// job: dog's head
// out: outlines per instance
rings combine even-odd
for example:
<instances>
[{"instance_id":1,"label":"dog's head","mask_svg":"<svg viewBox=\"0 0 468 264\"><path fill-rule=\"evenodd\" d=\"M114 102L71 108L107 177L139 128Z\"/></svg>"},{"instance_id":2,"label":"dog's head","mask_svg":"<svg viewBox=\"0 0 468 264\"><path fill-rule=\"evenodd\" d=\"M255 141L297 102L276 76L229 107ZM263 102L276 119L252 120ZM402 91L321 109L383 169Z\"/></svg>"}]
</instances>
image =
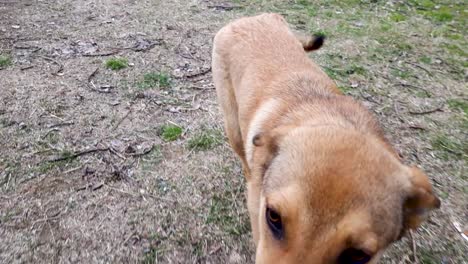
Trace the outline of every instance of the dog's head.
<instances>
[{"instance_id":1,"label":"dog's head","mask_svg":"<svg viewBox=\"0 0 468 264\"><path fill-rule=\"evenodd\" d=\"M429 210L439 207L440 202L434 195L428 178L418 168L405 166L393 153L383 146L383 141L376 137L336 126L302 128L280 128L267 134L258 135L254 139L254 165L252 169L253 180L257 179L259 188L257 196L249 196L249 204L252 199L259 201L257 212L250 215L258 225L255 235L257 247L256 263L308 263L353 264L376 263L384 249L392 242L399 239L407 229L418 227Z\"/></svg>"}]
</instances>

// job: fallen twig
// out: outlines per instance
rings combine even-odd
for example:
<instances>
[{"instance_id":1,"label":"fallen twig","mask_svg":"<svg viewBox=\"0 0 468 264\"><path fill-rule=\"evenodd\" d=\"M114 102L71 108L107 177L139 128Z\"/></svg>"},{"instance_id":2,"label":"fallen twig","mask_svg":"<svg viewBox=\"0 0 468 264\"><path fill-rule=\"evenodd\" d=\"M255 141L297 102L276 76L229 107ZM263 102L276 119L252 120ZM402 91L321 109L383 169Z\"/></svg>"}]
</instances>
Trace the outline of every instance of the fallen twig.
<instances>
[{"instance_id":1,"label":"fallen twig","mask_svg":"<svg viewBox=\"0 0 468 264\"><path fill-rule=\"evenodd\" d=\"M138 234L137 233L136 231L133 231L123 242L122 244L124 245L128 243L127 242L134 236Z\"/></svg>"},{"instance_id":2,"label":"fallen twig","mask_svg":"<svg viewBox=\"0 0 468 264\"><path fill-rule=\"evenodd\" d=\"M92 80L95 76L99 70L98 66L88 77L88 80L87 78L88 83L91 83Z\"/></svg>"},{"instance_id":3,"label":"fallen twig","mask_svg":"<svg viewBox=\"0 0 468 264\"><path fill-rule=\"evenodd\" d=\"M216 88L213 86L204 87L196 86L192 86L189 88L199 90L212 90Z\"/></svg>"},{"instance_id":4,"label":"fallen twig","mask_svg":"<svg viewBox=\"0 0 468 264\"><path fill-rule=\"evenodd\" d=\"M64 126L73 125L74 123L74 121L66 121L68 122L59 123L50 125L47 127L52 128Z\"/></svg>"},{"instance_id":5,"label":"fallen twig","mask_svg":"<svg viewBox=\"0 0 468 264\"><path fill-rule=\"evenodd\" d=\"M88 82L87 86L92 90L99 93L111 93L111 92L114 87L109 85L105 85L98 87L93 83L92 79L95 77L99 70L99 68L97 68L88 76L87 81Z\"/></svg>"},{"instance_id":6,"label":"fallen twig","mask_svg":"<svg viewBox=\"0 0 468 264\"><path fill-rule=\"evenodd\" d=\"M408 113L416 115L421 115L433 113L438 111L442 111L442 106L440 106L434 109L427 110L419 112L415 111L409 111Z\"/></svg>"},{"instance_id":7,"label":"fallen twig","mask_svg":"<svg viewBox=\"0 0 468 264\"><path fill-rule=\"evenodd\" d=\"M32 49L37 50L35 49L40 49L40 47L34 46L22 46L18 44L15 44L13 47L13 48L18 49Z\"/></svg>"},{"instance_id":8,"label":"fallen twig","mask_svg":"<svg viewBox=\"0 0 468 264\"><path fill-rule=\"evenodd\" d=\"M431 96L432 94L427 90L421 87L414 85L401 82L398 83L398 84L404 87L410 87L418 89L426 93L427 96Z\"/></svg>"},{"instance_id":9,"label":"fallen twig","mask_svg":"<svg viewBox=\"0 0 468 264\"><path fill-rule=\"evenodd\" d=\"M110 147L109 146L109 151L113 154L124 160L126 160L126 158L116 151L114 148Z\"/></svg>"},{"instance_id":10,"label":"fallen twig","mask_svg":"<svg viewBox=\"0 0 468 264\"><path fill-rule=\"evenodd\" d=\"M230 11L234 9L241 9L244 7L242 6L226 5L209 5L208 8L216 9L217 10L221 10Z\"/></svg>"},{"instance_id":11,"label":"fallen twig","mask_svg":"<svg viewBox=\"0 0 468 264\"><path fill-rule=\"evenodd\" d=\"M88 57L102 57L114 55L120 52L121 49L115 49L115 50L107 52L100 53L88 54L84 54L81 56Z\"/></svg>"},{"instance_id":12,"label":"fallen twig","mask_svg":"<svg viewBox=\"0 0 468 264\"><path fill-rule=\"evenodd\" d=\"M81 151L76 152L69 155L66 155L58 157L55 158L47 161L48 162L54 162L72 159L74 159L80 156L96 152L106 151L110 151L108 147L104 148L97 148L89 149Z\"/></svg>"},{"instance_id":13,"label":"fallen twig","mask_svg":"<svg viewBox=\"0 0 468 264\"><path fill-rule=\"evenodd\" d=\"M430 75L434 74L429 70L422 66L416 63L410 62L409 63L409 64L414 66L423 70Z\"/></svg>"},{"instance_id":14,"label":"fallen twig","mask_svg":"<svg viewBox=\"0 0 468 264\"><path fill-rule=\"evenodd\" d=\"M26 66L19 69L22 71L27 70L32 68L35 66L32 65L28 65L30 66Z\"/></svg>"},{"instance_id":15,"label":"fallen twig","mask_svg":"<svg viewBox=\"0 0 468 264\"><path fill-rule=\"evenodd\" d=\"M413 263L419 263L417 255L417 248L416 243L414 237L413 231L411 229L409 232L410 238L412 245L413 261Z\"/></svg>"},{"instance_id":16,"label":"fallen twig","mask_svg":"<svg viewBox=\"0 0 468 264\"><path fill-rule=\"evenodd\" d=\"M419 125L409 125L408 128L420 130L427 130L427 128Z\"/></svg>"},{"instance_id":17,"label":"fallen twig","mask_svg":"<svg viewBox=\"0 0 468 264\"><path fill-rule=\"evenodd\" d=\"M81 169L82 167L83 166L78 166L78 167L70 169L64 172L63 173L63 174L67 174L73 172L74 172Z\"/></svg>"},{"instance_id":18,"label":"fallen twig","mask_svg":"<svg viewBox=\"0 0 468 264\"><path fill-rule=\"evenodd\" d=\"M130 108L124 116L113 128L114 129L116 129L119 125L120 127L120 125L129 115L132 111L132 108Z\"/></svg>"}]
</instances>

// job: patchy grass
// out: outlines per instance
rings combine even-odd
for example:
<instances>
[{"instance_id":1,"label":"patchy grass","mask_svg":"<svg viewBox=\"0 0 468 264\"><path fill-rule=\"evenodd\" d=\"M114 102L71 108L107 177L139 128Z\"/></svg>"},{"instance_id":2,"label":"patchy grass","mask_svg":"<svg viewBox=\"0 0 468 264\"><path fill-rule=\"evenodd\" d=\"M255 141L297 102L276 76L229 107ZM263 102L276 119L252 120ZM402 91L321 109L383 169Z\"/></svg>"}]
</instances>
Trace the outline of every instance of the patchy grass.
<instances>
[{"instance_id":1,"label":"patchy grass","mask_svg":"<svg viewBox=\"0 0 468 264\"><path fill-rule=\"evenodd\" d=\"M155 168L153 167L157 165L163 160L163 154L160 145L155 145L147 155L142 156L142 167L143 171L151 171Z\"/></svg>"},{"instance_id":2,"label":"patchy grass","mask_svg":"<svg viewBox=\"0 0 468 264\"><path fill-rule=\"evenodd\" d=\"M425 55L421 57L420 60L422 62L425 64L431 64L432 60L431 57L425 56Z\"/></svg>"},{"instance_id":3,"label":"patchy grass","mask_svg":"<svg viewBox=\"0 0 468 264\"><path fill-rule=\"evenodd\" d=\"M452 137L446 136L448 135L439 134L432 139L431 144L433 148L439 151L440 157L446 160L450 158L461 158L468 159L468 142L461 143L456 139Z\"/></svg>"},{"instance_id":4,"label":"patchy grass","mask_svg":"<svg viewBox=\"0 0 468 264\"><path fill-rule=\"evenodd\" d=\"M349 95L353 89L352 87L348 86L338 86L338 89L344 94L345 94Z\"/></svg>"},{"instance_id":5,"label":"patchy grass","mask_svg":"<svg viewBox=\"0 0 468 264\"><path fill-rule=\"evenodd\" d=\"M402 15L404 14L398 13L393 13L390 17L391 20L395 22L399 22L404 21L407 19L406 16Z\"/></svg>"},{"instance_id":6,"label":"patchy grass","mask_svg":"<svg viewBox=\"0 0 468 264\"><path fill-rule=\"evenodd\" d=\"M201 131L197 132L194 136L189 139L188 143L188 147L189 149L198 151L203 150L208 150L213 148L219 145L223 142L223 136L221 132L222 131L210 129L202 129Z\"/></svg>"},{"instance_id":7,"label":"patchy grass","mask_svg":"<svg viewBox=\"0 0 468 264\"><path fill-rule=\"evenodd\" d=\"M12 60L10 56L6 55L1 55L0 53L0 67L3 68L7 67L11 65L12 65Z\"/></svg>"},{"instance_id":8,"label":"patchy grass","mask_svg":"<svg viewBox=\"0 0 468 264\"><path fill-rule=\"evenodd\" d=\"M141 264L151 264L158 263L157 260L157 256L158 254L157 249L153 248L151 248L147 251L149 252L144 253L144 256L141 262Z\"/></svg>"},{"instance_id":9,"label":"patchy grass","mask_svg":"<svg viewBox=\"0 0 468 264\"><path fill-rule=\"evenodd\" d=\"M221 230L222 230L228 234L233 235L239 236L248 232L249 232L250 228L248 219L242 218L236 213L237 211L235 207L239 205L232 199L232 195L231 190L226 190L220 194L215 194L212 198L210 203L210 207L206 222L208 224L215 224L219 226ZM241 192L237 195L243 195Z\"/></svg>"},{"instance_id":10,"label":"patchy grass","mask_svg":"<svg viewBox=\"0 0 468 264\"><path fill-rule=\"evenodd\" d=\"M108 69L116 71L119 70L126 68L129 66L128 61L126 58L110 58L112 59L108 59L105 63L105 65Z\"/></svg>"},{"instance_id":11,"label":"patchy grass","mask_svg":"<svg viewBox=\"0 0 468 264\"><path fill-rule=\"evenodd\" d=\"M170 125L165 125L161 127L160 132L161 137L166 141L172 141L176 140L182 135L183 131L182 127L176 125L168 124Z\"/></svg>"},{"instance_id":12,"label":"patchy grass","mask_svg":"<svg viewBox=\"0 0 468 264\"><path fill-rule=\"evenodd\" d=\"M137 87L140 89L159 88L165 88L170 87L171 84L170 77L167 73L161 72L157 73L153 72L152 73L148 73L143 75L143 80L137 83Z\"/></svg>"},{"instance_id":13,"label":"patchy grass","mask_svg":"<svg viewBox=\"0 0 468 264\"><path fill-rule=\"evenodd\" d=\"M232 180L233 175L236 174L232 171L232 167L224 165L217 170L222 177L222 181L219 187L222 191L214 193L209 202L209 209L205 223L211 225L215 225L227 235L232 235L237 237L250 232L250 222L247 216L243 214L239 214L240 211L244 211L243 208L238 208L238 206L244 206L238 202L244 202L243 198L245 190L245 183L240 180Z\"/></svg>"},{"instance_id":14,"label":"patchy grass","mask_svg":"<svg viewBox=\"0 0 468 264\"><path fill-rule=\"evenodd\" d=\"M460 111L465 114L468 118L468 103L466 100L458 99L451 99L447 100L447 103L451 109Z\"/></svg>"}]
</instances>

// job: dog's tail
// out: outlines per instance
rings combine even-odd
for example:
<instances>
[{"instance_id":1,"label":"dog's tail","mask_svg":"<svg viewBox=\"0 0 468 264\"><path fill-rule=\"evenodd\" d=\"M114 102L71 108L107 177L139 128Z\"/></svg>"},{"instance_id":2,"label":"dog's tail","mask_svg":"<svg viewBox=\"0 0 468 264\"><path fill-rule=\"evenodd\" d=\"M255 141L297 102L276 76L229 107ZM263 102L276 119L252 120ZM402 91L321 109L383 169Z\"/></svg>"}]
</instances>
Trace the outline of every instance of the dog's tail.
<instances>
[{"instance_id":1,"label":"dog's tail","mask_svg":"<svg viewBox=\"0 0 468 264\"><path fill-rule=\"evenodd\" d=\"M302 45L304 49L304 51L308 52L320 49L324 43L326 36L317 34L313 36L304 37L306 36L298 36L298 38Z\"/></svg>"}]
</instances>

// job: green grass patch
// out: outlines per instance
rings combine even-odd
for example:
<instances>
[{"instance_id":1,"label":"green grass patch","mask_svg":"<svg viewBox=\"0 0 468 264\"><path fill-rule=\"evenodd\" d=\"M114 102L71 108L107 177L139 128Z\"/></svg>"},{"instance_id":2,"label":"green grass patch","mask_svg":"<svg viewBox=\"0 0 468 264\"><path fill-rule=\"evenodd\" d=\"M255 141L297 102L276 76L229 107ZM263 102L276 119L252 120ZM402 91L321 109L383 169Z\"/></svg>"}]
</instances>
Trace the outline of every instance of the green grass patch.
<instances>
[{"instance_id":1,"label":"green grass patch","mask_svg":"<svg viewBox=\"0 0 468 264\"><path fill-rule=\"evenodd\" d=\"M211 204L206 222L208 224L212 223L217 225L225 232L231 235L236 235L238 236L248 232L249 228L247 223L242 223L238 218L235 211L236 206L233 202L229 194L225 192L225 193L218 195L214 195L211 200Z\"/></svg>"},{"instance_id":2,"label":"green grass patch","mask_svg":"<svg viewBox=\"0 0 468 264\"><path fill-rule=\"evenodd\" d=\"M209 208L205 222L208 224L213 224L219 227L224 232L227 234L237 236L248 233L250 230L250 223L246 214L238 208L238 203L243 203L242 199L235 201L232 197L237 197L245 192L244 186L246 186L240 177L239 180L232 181L233 172L232 167L224 165L218 167L219 173L223 176L219 179L225 179L219 187L220 192L213 192L215 193L208 204Z\"/></svg>"},{"instance_id":3,"label":"green grass patch","mask_svg":"<svg viewBox=\"0 0 468 264\"><path fill-rule=\"evenodd\" d=\"M331 79L344 81L350 76L354 74L365 76L367 75L367 70L363 67L356 64L350 63L346 68L342 69L340 69L336 67L322 67L325 72Z\"/></svg>"},{"instance_id":4,"label":"green grass patch","mask_svg":"<svg viewBox=\"0 0 468 264\"><path fill-rule=\"evenodd\" d=\"M170 87L171 84L169 75L163 72L151 72L153 73L148 73L143 75L143 80L137 83L137 87L141 89L158 88L165 88Z\"/></svg>"},{"instance_id":5,"label":"green grass patch","mask_svg":"<svg viewBox=\"0 0 468 264\"><path fill-rule=\"evenodd\" d=\"M438 257L430 251L428 250L419 250L422 251L418 254L420 255L419 260L421 263L422 264L436 264L440 263L439 261L439 257Z\"/></svg>"},{"instance_id":6,"label":"green grass patch","mask_svg":"<svg viewBox=\"0 0 468 264\"><path fill-rule=\"evenodd\" d=\"M395 22L399 22L404 21L407 19L406 16L402 15L404 14L398 13L393 13L390 17L391 20Z\"/></svg>"},{"instance_id":7,"label":"green grass patch","mask_svg":"<svg viewBox=\"0 0 468 264\"><path fill-rule=\"evenodd\" d=\"M5 68L3 67L7 67L11 65L12 65L12 60L10 56L6 55L0 55L0 67Z\"/></svg>"},{"instance_id":8,"label":"green grass patch","mask_svg":"<svg viewBox=\"0 0 468 264\"><path fill-rule=\"evenodd\" d=\"M461 99L450 99L446 101L450 109L456 110L460 110L461 111L466 115L468 116L468 102Z\"/></svg>"},{"instance_id":9,"label":"green grass patch","mask_svg":"<svg viewBox=\"0 0 468 264\"><path fill-rule=\"evenodd\" d=\"M349 86L338 86L338 89L344 94L350 94L350 92L354 89Z\"/></svg>"},{"instance_id":10,"label":"green grass patch","mask_svg":"<svg viewBox=\"0 0 468 264\"><path fill-rule=\"evenodd\" d=\"M351 64L346 70L346 74L350 75L355 74L356 74L360 75L365 76L367 72L367 70L363 67L355 64Z\"/></svg>"},{"instance_id":11,"label":"green grass patch","mask_svg":"<svg viewBox=\"0 0 468 264\"><path fill-rule=\"evenodd\" d=\"M380 24L380 30L384 32L387 32L392 30L393 29L393 25L390 23L386 21L382 21Z\"/></svg>"},{"instance_id":12,"label":"green grass patch","mask_svg":"<svg viewBox=\"0 0 468 264\"><path fill-rule=\"evenodd\" d=\"M431 57L426 56L422 56L420 59L421 62L427 64L431 64L432 62L432 61Z\"/></svg>"},{"instance_id":13,"label":"green grass patch","mask_svg":"<svg viewBox=\"0 0 468 264\"><path fill-rule=\"evenodd\" d=\"M120 70L128 67L128 60L125 58L110 58L112 59L108 59L105 63L105 65L108 69L115 70Z\"/></svg>"},{"instance_id":14,"label":"green grass patch","mask_svg":"<svg viewBox=\"0 0 468 264\"><path fill-rule=\"evenodd\" d=\"M437 10L433 10L426 12L425 11L425 16L436 21L441 22L445 22L452 21L454 17L454 16L451 11L448 7L442 7Z\"/></svg>"},{"instance_id":15,"label":"green grass patch","mask_svg":"<svg viewBox=\"0 0 468 264\"><path fill-rule=\"evenodd\" d=\"M468 53L466 52L461 48L458 45L454 44L449 44L444 47L452 54L455 55L462 57L468 57Z\"/></svg>"},{"instance_id":16,"label":"green grass patch","mask_svg":"<svg viewBox=\"0 0 468 264\"><path fill-rule=\"evenodd\" d=\"M392 72L392 75L399 77L403 79L406 79L410 77L411 75L411 74L408 70L392 69L391 74Z\"/></svg>"},{"instance_id":17,"label":"green grass patch","mask_svg":"<svg viewBox=\"0 0 468 264\"><path fill-rule=\"evenodd\" d=\"M142 260L141 261L142 264L152 264L157 263L157 260L158 252L156 248L151 248L146 252L145 252Z\"/></svg>"},{"instance_id":18,"label":"green grass patch","mask_svg":"<svg viewBox=\"0 0 468 264\"><path fill-rule=\"evenodd\" d=\"M431 144L434 149L439 151L440 155L441 159L448 160L452 158L459 158L468 159L468 142L465 142L462 144L456 139L447 136L443 134L439 134L432 139Z\"/></svg>"},{"instance_id":19,"label":"green grass patch","mask_svg":"<svg viewBox=\"0 0 468 264\"><path fill-rule=\"evenodd\" d=\"M213 148L221 144L223 140L223 137L221 132L217 130L209 129L203 129L203 130L194 135L193 137L189 139L188 143L188 147L189 149L198 151L203 150L208 150Z\"/></svg>"},{"instance_id":20,"label":"green grass patch","mask_svg":"<svg viewBox=\"0 0 468 264\"><path fill-rule=\"evenodd\" d=\"M413 49L413 48L410 44L403 42L398 42L395 44L397 49L401 51L409 51Z\"/></svg>"},{"instance_id":21,"label":"green grass patch","mask_svg":"<svg viewBox=\"0 0 468 264\"><path fill-rule=\"evenodd\" d=\"M298 0L295 5L292 6L294 7L292 8L305 10L307 15L311 17L313 17L317 15L317 11L312 3L308 0Z\"/></svg>"},{"instance_id":22,"label":"green grass patch","mask_svg":"<svg viewBox=\"0 0 468 264\"><path fill-rule=\"evenodd\" d=\"M160 134L163 140L168 141L172 141L176 140L182 135L183 131L182 127L170 124L169 125L165 125L161 127L160 132Z\"/></svg>"}]
</instances>

